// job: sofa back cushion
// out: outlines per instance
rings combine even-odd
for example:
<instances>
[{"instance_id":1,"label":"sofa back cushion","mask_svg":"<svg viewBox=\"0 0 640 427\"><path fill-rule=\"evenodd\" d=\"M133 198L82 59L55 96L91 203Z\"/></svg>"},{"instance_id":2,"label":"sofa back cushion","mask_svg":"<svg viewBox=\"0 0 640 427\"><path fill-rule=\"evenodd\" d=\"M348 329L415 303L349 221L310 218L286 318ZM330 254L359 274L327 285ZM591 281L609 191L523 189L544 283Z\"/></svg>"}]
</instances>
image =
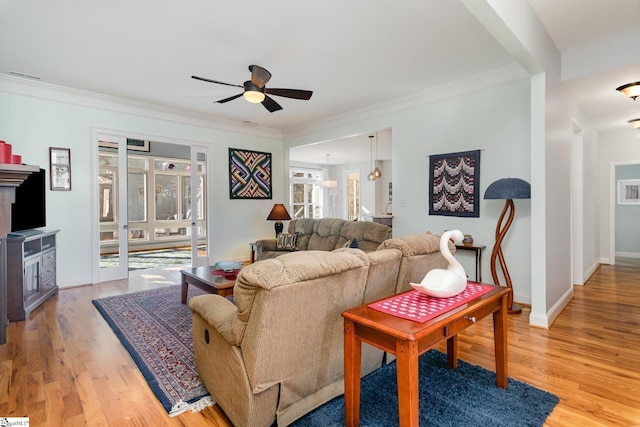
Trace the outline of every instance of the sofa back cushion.
<instances>
[{"instance_id":1,"label":"sofa back cushion","mask_svg":"<svg viewBox=\"0 0 640 427\"><path fill-rule=\"evenodd\" d=\"M440 236L427 233L419 234L407 235L387 240L382 243L377 250L392 248L399 249L402 253L402 258L396 286L396 293L407 291L412 289L409 283L420 283L427 273L434 268L447 268L448 264L447 260L443 257L439 250ZM453 242L449 242L449 248L451 253L455 253L455 246Z\"/></svg>"},{"instance_id":2,"label":"sofa back cushion","mask_svg":"<svg viewBox=\"0 0 640 427\"><path fill-rule=\"evenodd\" d=\"M391 237L392 233L392 228L385 225L369 221L345 221L340 231L340 238L338 239L336 248L343 246L345 242L352 240L357 240L358 248L366 252L371 252L376 250L380 244Z\"/></svg>"},{"instance_id":3,"label":"sofa back cushion","mask_svg":"<svg viewBox=\"0 0 640 427\"><path fill-rule=\"evenodd\" d=\"M361 304L365 290L369 263L367 256L358 249L346 249L339 252L317 251L291 252L273 259L264 260L244 267L239 274L234 291L237 313L232 326L233 341L240 347L251 388L255 394L280 382L280 404L281 408L342 377L343 373L343 320L340 313L348 309Z\"/></svg>"},{"instance_id":4,"label":"sofa back cushion","mask_svg":"<svg viewBox=\"0 0 640 427\"><path fill-rule=\"evenodd\" d=\"M357 247L365 252L375 251L382 242L391 237L392 231L391 227L370 221L348 221L337 218L325 218L317 219L303 218L290 221L288 227L288 234L298 234L297 245L299 250L320 250L329 251L343 247L350 241L357 241Z\"/></svg>"}]
</instances>

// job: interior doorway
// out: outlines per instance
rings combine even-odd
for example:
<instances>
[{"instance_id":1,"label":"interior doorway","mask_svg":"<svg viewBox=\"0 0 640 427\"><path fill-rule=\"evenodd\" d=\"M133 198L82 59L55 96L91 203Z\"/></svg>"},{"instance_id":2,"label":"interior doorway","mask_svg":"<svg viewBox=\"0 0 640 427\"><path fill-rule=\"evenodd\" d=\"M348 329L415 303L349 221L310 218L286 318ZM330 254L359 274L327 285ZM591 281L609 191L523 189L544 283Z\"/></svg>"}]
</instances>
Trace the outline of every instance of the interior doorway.
<instances>
[{"instance_id":1,"label":"interior doorway","mask_svg":"<svg viewBox=\"0 0 640 427\"><path fill-rule=\"evenodd\" d=\"M632 267L640 267L640 230L637 226L637 219L640 215L640 198L638 192L640 188L640 162L630 162L626 163L619 163L612 165L611 199L612 203L610 217L612 231L610 239L612 264L619 264ZM624 194L630 190L630 194Z\"/></svg>"}]
</instances>

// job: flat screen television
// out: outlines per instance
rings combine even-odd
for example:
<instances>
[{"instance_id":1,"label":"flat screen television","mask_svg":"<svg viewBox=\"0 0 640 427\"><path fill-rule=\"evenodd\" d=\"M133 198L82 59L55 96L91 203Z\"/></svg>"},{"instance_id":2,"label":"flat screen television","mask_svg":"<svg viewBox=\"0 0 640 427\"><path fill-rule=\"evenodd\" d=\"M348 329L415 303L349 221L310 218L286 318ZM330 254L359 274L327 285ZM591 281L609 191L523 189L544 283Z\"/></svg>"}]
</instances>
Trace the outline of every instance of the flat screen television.
<instances>
[{"instance_id":1,"label":"flat screen television","mask_svg":"<svg viewBox=\"0 0 640 427\"><path fill-rule=\"evenodd\" d=\"M12 205L11 210L11 232L23 231L46 226L46 203L45 170L40 168L39 172L35 172L31 174L15 190L15 201Z\"/></svg>"}]
</instances>

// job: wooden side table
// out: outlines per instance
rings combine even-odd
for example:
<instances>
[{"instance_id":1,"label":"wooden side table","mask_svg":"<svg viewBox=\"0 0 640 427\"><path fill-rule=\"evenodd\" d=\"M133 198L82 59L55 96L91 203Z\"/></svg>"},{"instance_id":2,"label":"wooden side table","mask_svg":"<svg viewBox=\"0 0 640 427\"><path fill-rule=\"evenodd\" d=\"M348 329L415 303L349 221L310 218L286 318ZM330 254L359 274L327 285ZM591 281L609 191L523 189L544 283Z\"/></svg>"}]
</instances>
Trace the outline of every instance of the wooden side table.
<instances>
[{"instance_id":1,"label":"wooden side table","mask_svg":"<svg viewBox=\"0 0 640 427\"><path fill-rule=\"evenodd\" d=\"M363 341L390 353L396 355L399 416L401 426L419 426L418 409L418 356L433 348L444 339L447 343L448 366L454 370L457 366L457 333L492 313L494 325L494 340L496 371L496 385L506 390L508 385L507 362L507 297L511 289L494 285L491 291L424 323L407 320L370 308L366 304L349 310L343 313L344 321L345 420L346 427L359 426L360 404L360 385L361 349Z\"/></svg>"},{"instance_id":2,"label":"wooden side table","mask_svg":"<svg viewBox=\"0 0 640 427\"><path fill-rule=\"evenodd\" d=\"M456 244L455 246L457 250L464 250L471 251L475 252L475 260L476 264L475 275L475 282L482 282L482 253L486 246L482 245L460 245Z\"/></svg>"}]
</instances>

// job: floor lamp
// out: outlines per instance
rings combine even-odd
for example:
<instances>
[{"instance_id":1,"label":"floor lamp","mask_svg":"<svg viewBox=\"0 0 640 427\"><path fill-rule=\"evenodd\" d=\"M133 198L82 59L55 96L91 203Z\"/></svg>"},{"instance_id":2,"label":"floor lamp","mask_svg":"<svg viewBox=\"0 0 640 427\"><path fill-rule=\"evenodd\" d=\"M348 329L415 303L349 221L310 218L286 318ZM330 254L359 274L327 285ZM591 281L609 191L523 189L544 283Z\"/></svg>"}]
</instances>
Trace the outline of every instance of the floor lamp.
<instances>
[{"instance_id":1,"label":"floor lamp","mask_svg":"<svg viewBox=\"0 0 640 427\"><path fill-rule=\"evenodd\" d=\"M495 285L501 285L499 279L496 269L496 261L499 260L501 269L506 282L506 286L512 291L508 296L507 303L509 313L521 313L522 309L519 305L513 303L513 287L501 247L501 244L514 218L515 209L513 199L530 199L530 184L522 179L516 178L503 178L492 183L485 192L484 199L501 199L506 200L505 205L500 216L496 227L495 238L495 243L492 251L490 263L492 277ZM506 215L507 217L506 222L503 224Z\"/></svg>"}]
</instances>

